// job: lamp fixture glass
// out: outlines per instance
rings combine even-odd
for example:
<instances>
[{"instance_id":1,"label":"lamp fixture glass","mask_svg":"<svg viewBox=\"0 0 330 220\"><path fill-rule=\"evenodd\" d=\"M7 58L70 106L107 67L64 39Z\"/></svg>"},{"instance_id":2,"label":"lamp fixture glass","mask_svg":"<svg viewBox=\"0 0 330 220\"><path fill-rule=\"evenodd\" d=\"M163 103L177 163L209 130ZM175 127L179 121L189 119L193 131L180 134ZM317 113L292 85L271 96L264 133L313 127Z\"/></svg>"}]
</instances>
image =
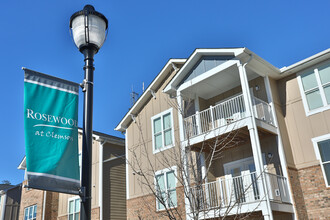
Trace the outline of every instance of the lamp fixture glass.
<instances>
[{"instance_id":1,"label":"lamp fixture glass","mask_svg":"<svg viewBox=\"0 0 330 220\"><path fill-rule=\"evenodd\" d=\"M108 21L104 15L96 11L95 11L94 7L90 5L86 5L83 10L77 12L72 15L70 19L70 27L72 32L72 36L75 43L78 48L81 52L86 48L91 49L91 48L95 50L95 54L101 48L106 38L106 34L108 29Z\"/></svg>"}]
</instances>

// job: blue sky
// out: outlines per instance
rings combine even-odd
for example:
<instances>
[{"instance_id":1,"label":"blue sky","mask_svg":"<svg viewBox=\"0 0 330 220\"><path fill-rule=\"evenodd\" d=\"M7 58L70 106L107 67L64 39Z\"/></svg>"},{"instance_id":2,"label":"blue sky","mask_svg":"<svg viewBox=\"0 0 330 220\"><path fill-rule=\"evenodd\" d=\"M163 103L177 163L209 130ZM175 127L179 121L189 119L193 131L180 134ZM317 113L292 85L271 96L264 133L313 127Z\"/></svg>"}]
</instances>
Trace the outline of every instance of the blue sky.
<instances>
[{"instance_id":1,"label":"blue sky","mask_svg":"<svg viewBox=\"0 0 330 220\"><path fill-rule=\"evenodd\" d=\"M127 0L65 1L17 0L3 2L0 17L0 39L2 43L0 101L0 139L0 180L10 180L14 185L23 181L23 172L16 169L25 154L23 119L23 72L20 67L24 67L80 83L83 79L83 56L75 47L69 33L69 18L75 12L82 9L85 4L91 4L109 19L109 34L104 45L95 57L94 100L94 130L112 135L124 137L113 129L130 107L130 93L132 88L141 95L143 81L146 88L170 58L187 58L197 48L246 47L277 67L287 66L330 47L329 9L330 1L289 1L285 0L269 1L260 0L253 1L185 0L175 1ZM79 124L82 125L82 96L80 95Z\"/></svg>"}]
</instances>

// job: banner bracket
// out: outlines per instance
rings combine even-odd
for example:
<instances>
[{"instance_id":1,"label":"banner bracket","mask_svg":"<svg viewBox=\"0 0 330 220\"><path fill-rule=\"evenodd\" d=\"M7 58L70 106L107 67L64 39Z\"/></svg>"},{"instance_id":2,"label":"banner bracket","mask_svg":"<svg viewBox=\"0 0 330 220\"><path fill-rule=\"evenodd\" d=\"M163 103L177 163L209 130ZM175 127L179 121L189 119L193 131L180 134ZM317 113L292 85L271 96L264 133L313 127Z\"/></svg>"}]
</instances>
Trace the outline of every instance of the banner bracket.
<instances>
[{"instance_id":1,"label":"banner bracket","mask_svg":"<svg viewBox=\"0 0 330 220\"><path fill-rule=\"evenodd\" d=\"M80 83L80 87L81 87L83 92L87 91L86 90L86 84L94 85L93 84L93 82L89 81L88 82L85 78L81 84Z\"/></svg>"},{"instance_id":2,"label":"banner bracket","mask_svg":"<svg viewBox=\"0 0 330 220\"><path fill-rule=\"evenodd\" d=\"M80 187L79 190L79 196L80 196L82 201L85 202L86 200L85 191L86 193L86 188L84 187Z\"/></svg>"}]
</instances>

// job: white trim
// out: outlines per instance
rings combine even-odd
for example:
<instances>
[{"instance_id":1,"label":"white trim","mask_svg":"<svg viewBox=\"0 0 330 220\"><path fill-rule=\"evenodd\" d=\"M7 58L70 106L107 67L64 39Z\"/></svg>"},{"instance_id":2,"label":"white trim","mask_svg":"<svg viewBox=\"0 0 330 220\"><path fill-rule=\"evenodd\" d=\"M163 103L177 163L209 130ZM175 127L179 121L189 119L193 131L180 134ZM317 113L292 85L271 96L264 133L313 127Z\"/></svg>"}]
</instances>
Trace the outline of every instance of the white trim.
<instances>
[{"instance_id":1,"label":"white trim","mask_svg":"<svg viewBox=\"0 0 330 220\"><path fill-rule=\"evenodd\" d=\"M319 160L323 175L325 182L325 184L327 188L330 187L330 183L328 183L326 175L323 164L319 150L318 146L318 142L324 141L325 140L329 140L330 138L330 133L328 134L317 137L311 139L313 143L314 150L316 155L316 158Z\"/></svg>"},{"instance_id":2,"label":"white trim","mask_svg":"<svg viewBox=\"0 0 330 220\"><path fill-rule=\"evenodd\" d=\"M7 198L7 194L4 194L0 196L2 197L1 200L2 204L1 213L1 220L5 220L5 213Z\"/></svg>"},{"instance_id":3,"label":"white trim","mask_svg":"<svg viewBox=\"0 0 330 220\"><path fill-rule=\"evenodd\" d=\"M307 117L314 114L318 113L323 112L330 109L330 104L328 104L325 96L324 89L321 82L319 74L318 68L323 67L323 66L328 64L329 66L329 62L319 64L317 67L314 68L310 68L296 74L297 76L297 78L299 89L301 96L305 112L305 113ZM320 93L321 98L323 105L324 106L311 110L309 108L301 78L301 74L302 75L309 72L313 72L315 76L317 82L317 86Z\"/></svg>"},{"instance_id":4,"label":"white trim","mask_svg":"<svg viewBox=\"0 0 330 220\"><path fill-rule=\"evenodd\" d=\"M43 176L52 178L57 179L68 181L78 183L80 183L80 180L73 179L71 178L63 177L55 175L42 173L32 172L27 171L27 174L38 176Z\"/></svg>"},{"instance_id":5,"label":"white trim","mask_svg":"<svg viewBox=\"0 0 330 220\"><path fill-rule=\"evenodd\" d=\"M163 169L161 170L156 171L154 177L154 183L156 188L157 184L156 176L163 174L164 175L164 179L165 191L167 192L168 189L167 184L167 178L165 174L169 172L174 171L175 181L175 189L176 191L177 183L177 167L175 166L171 166L173 167ZM156 211L162 211L166 209L158 209L158 201L156 197ZM176 208L178 204L178 201L176 201L177 205L176 206L166 207L169 208ZM177 190L176 193L176 199L178 199L177 196ZM157 192L157 189L156 190Z\"/></svg>"},{"instance_id":6,"label":"white trim","mask_svg":"<svg viewBox=\"0 0 330 220\"><path fill-rule=\"evenodd\" d=\"M42 220L45 220L45 215L46 203L47 195L47 191L44 190L43 193L44 193L43 200L42 215Z\"/></svg>"},{"instance_id":7,"label":"white trim","mask_svg":"<svg viewBox=\"0 0 330 220\"><path fill-rule=\"evenodd\" d=\"M152 142L153 154L166 150L175 146L174 129L173 112L173 108L168 109L158 114L151 117L152 137ZM169 113L170 113L171 126L171 130L172 142L170 145L164 146L164 141L165 135L164 137L163 120L163 116ZM161 118L161 123L162 141L162 147L158 149L155 149L154 129L154 123L153 123L156 118Z\"/></svg>"},{"instance_id":8,"label":"white trim","mask_svg":"<svg viewBox=\"0 0 330 220\"><path fill-rule=\"evenodd\" d=\"M81 213L80 212L80 209L81 205L79 205L79 212L76 211L75 208L75 202L78 198L80 202L80 198L79 196L75 196L73 197L72 197L68 199L68 203L66 204L68 204L67 208L68 218L69 220L69 216L70 212L69 213L70 203L72 201L74 201L74 210L72 211L75 211L71 214L73 214L73 219L76 213ZM73 220L77 220L79 219L75 219Z\"/></svg>"},{"instance_id":9,"label":"white trim","mask_svg":"<svg viewBox=\"0 0 330 220\"><path fill-rule=\"evenodd\" d=\"M293 194L290 185L289 187L290 182L289 180L290 180L288 172L287 167L286 157L282 140L281 131L280 132L276 111L275 106L274 104L272 91L270 83L269 78L267 75L265 78L264 76L264 81L267 95L268 103L270 103L274 119L274 124L276 128L277 132L278 144L278 150L280 161L280 162L282 169L281 169L284 175L284 177L286 177L288 181L288 187L291 203L294 205L295 202L293 198ZM297 218L296 210L294 209L293 208L294 219L296 220Z\"/></svg>"},{"instance_id":10,"label":"white trim","mask_svg":"<svg viewBox=\"0 0 330 220\"><path fill-rule=\"evenodd\" d=\"M105 142L106 141L101 142L100 140L99 142L99 198L100 216L100 220L103 220L103 151L104 147L103 146Z\"/></svg>"},{"instance_id":11,"label":"white trim","mask_svg":"<svg viewBox=\"0 0 330 220\"><path fill-rule=\"evenodd\" d=\"M126 198L128 201L129 197L129 171L128 156L128 129L126 129L125 136L125 154L126 162L125 160L126 166Z\"/></svg>"},{"instance_id":12,"label":"white trim","mask_svg":"<svg viewBox=\"0 0 330 220\"><path fill-rule=\"evenodd\" d=\"M43 83L32 80L24 79L24 83L25 82L33 84L39 85L50 88L62 91L69 93L76 94L74 95L78 95L80 94L71 90L69 90L62 88L58 87Z\"/></svg>"},{"instance_id":13,"label":"white trim","mask_svg":"<svg viewBox=\"0 0 330 220\"><path fill-rule=\"evenodd\" d=\"M23 219L25 217L26 209L28 211L28 215L29 217L29 213L30 215L29 211L30 207L36 207L34 208L33 208L33 212L34 214L34 210L36 209L36 213L37 213L38 205L36 204L32 205L29 206L25 207L24 206ZM33 214L32 215L32 219L30 219L28 216L28 218L28 220L30 220L37 219L37 217L35 218L33 218Z\"/></svg>"}]
</instances>

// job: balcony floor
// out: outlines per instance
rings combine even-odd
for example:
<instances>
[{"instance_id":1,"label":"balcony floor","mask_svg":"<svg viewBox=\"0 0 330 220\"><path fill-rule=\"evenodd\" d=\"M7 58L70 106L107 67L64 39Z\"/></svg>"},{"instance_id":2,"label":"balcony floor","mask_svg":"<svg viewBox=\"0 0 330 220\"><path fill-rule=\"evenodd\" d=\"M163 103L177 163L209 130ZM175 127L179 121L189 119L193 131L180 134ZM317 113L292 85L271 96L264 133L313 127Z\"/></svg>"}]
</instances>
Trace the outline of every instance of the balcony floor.
<instances>
[{"instance_id":1,"label":"balcony floor","mask_svg":"<svg viewBox=\"0 0 330 220\"><path fill-rule=\"evenodd\" d=\"M220 148L225 147L225 149L227 149L240 146L250 142L250 135L247 126L245 126L240 128L215 136L217 135L211 135L214 133L212 133L208 135L201 135L194 137L192 137L189 141L189 145L191 146L191 150L196 151L210 152L210 148L206 146L217 146ZM262 139L271 136L275 135L277 134L272 131L273 130L265 129L265 124L267 124L261 121L259 122L258 131L259 139L261 140Z\"/></svg>"}]
</instances>

